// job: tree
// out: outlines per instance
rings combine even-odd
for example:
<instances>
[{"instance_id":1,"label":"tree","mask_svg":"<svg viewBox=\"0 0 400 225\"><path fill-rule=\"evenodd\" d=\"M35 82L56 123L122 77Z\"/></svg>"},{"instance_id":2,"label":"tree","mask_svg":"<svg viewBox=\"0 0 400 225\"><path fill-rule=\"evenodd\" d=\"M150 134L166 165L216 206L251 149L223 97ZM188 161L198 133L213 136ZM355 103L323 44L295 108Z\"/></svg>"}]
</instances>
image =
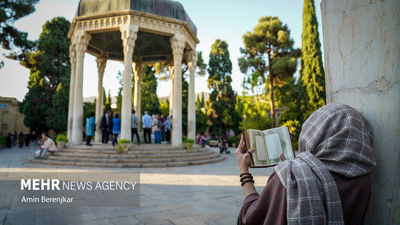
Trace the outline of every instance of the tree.
<instances>
[{"instance_id":1,"label":"tree","mask_svg":"<svg viewBox=\"0 0 400 225\"><path fill-rule=\"evenodd\" d=\"M70 25L69 21L61 17L57 17L43 24L43 29L38 42L37 51L28 53L27 56L29 60L21 63L30 70L30 76L28 84L28 92L20 106L20 111L25 115L24 124L34 129L43 130L53 129L59 132L66 130L68 107L70 72L69 50L70 42L67 36Z\"/></svg>"},{"instance_id":2,"label":"tree","mask_svg":"<svg viewBox=\"0 0 400 225\"><path fill-rule=\"evenodd\" d=\"M110 89L108 90L108 94L106 98L105 98L106 100L104 110L105 112L110 111L111 113L112 109L111 107L112 103L112 99Z\"/></svg>"},{"instance_id":3,"label":"tree","mask_svg":"<svg viewBox=\"0 0 400 225\"><path fill-rule=\"evenodd\" d=\"M196 131L202 133L206 131L208 127L207 123L208 119L207 115L205 112L205 106L204 93L202 93L200 98L200 95L197 95L195 104L196 120Z\"/></svg>"},{"instance_id":4,"label":"tree","mask_svg":"<svg viewBox=\"0 0 400 225\"><path fill-rule=\"evenodd\" d=\"M275 126L275 105L274 90L275 86L284 83L286 78L292 77L297 67L297 58L299 54L298 50L293 48L293 41L290 37L290 31L288 27L282 23L278 17L273 17L267 16L259 19L259 23L253 30L253 32L247 32L243 37L245 48L241 48L240 50L243 55L239 60L239 66L241 71L246 74L245 83L249 85L251 89L262 86L265 92L269 92L270 104L270 116L272 120L272 125Z\"/></svg>"},{"instance_id":5,"label":"tree","mask_svg":"<svg viewBox=\"0 0 400 225\"><path fill-rule=\"evenodd\" d=\"M155 76L155 72L151 66L145 65L143 69L141 87L142 85L141 92L141 97L142 95L141 104L141 108L143 112L148 110L149 114L149 115L156 114L160 113L160 105L159 100L157 94L157 80Z\"/></svg>"},{"instance_id":6,"label":"tree","mask_svg":"<svg viewBox=\"0 0 400 225\"><path fill-rule=\"evenodd\" d=\"M118 71L117 78L119 81L120 86L118 90L118 93L116 101L118 102L116 102L117 108L117 112L121 114L122 104L122 98L123 82L123 75L121 71ZM133 99L133 94L132 97ZM133 91L132 93L134 93Z\"/></svg>"},{"instance_id":7,"label":"tree","mask_svg":"<svg viewBox=\"0 0 400 225\"><path fill-rule=\"evenodd\" d=\"M224 41L217 39L212 46L210 54L208 71L209 75L208 82L208 89L213 89L207 102L208 114L212 123L212 133L215 135L220 135L231 129L236 129L236 133L240 120L240 116L235 112L236 100L236 94L231 87L232 77L231 79L232 67L232 62L231 62L228 48L228 44Z\"/></svg>"},{"instance_id":8,"label":"tree","mask_svg":"<svg viewBox=\"0 0 400 225\"><path fill-rule=\"evenodd\" d=\"M3 48L7 50L11 51L11 53L8 57L19 60L27 61L27 57L25 53L31 51L36 46L36 42L27 40L27 36L28 36L26 32L22 32L17 29L12 24L19 19L24 17L34 12L35 10L35 6L40 0L2 0L0 3L0 42ZM2 60L0 63L0 68L4 65Z\"/></svg>"},{"instance_id":9,"label":"tree","mask_svg":"<svg viewBox=\"0 0 400 225\"><path fill-rule=\"evenodd\" d=\"M326 101L325 84L325 74L322 60L321 45L319 40L318 25L315 11L314 0L305 0L303 7L303 29L302 33L301 66L299 83L301 88L300 99L303 122L311 113L324 105Z\"/></svg>"}]
</instances>

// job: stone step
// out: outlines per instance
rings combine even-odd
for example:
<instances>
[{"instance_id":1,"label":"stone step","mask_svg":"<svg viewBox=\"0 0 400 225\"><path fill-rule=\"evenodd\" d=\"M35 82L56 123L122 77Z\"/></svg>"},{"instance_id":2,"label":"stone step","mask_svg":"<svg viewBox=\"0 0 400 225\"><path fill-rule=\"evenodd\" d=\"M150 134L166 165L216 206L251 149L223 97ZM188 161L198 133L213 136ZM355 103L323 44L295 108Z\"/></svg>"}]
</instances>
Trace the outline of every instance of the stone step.
<instances>
[{"instance_id":1,"label":"stone step","mask_svg":"<svg viewBox=\"0 0 400 225\"><path fill-rule=\"evenodd\" d=\"M210 159L219 157L219 155L215 154L210 154L212 155L186 157L188 156L183 157L173 158L160 158L142 159L144 158L134 159L124 158L122 154L120 158L92 158L76 157L54 156L48 156L47 159L50 160L66 161L85 162L89 162L110 163L160 163L177 162L196 161Z\"/></svg>"},{"instance_id":2,"label":"stone step","mask_svg":"<svg viewBox=\"0 0 400 225\"><path fill-rule=\"evenodd\" d=\"M105 153L89 152L91 153L82 152L84 153L78 152L59 151L49 156L73 157L90 158L110 158L115 159L113 158L120 159L118 158L135 159L158 158L176 158L181 157L198 156L209 155L214 153L214 152L210 150L206 150L204 151L198 151L182 153L164 153L160 154L138 153L129 151L128 153L119 154L119 153L115 152L107 154Z\"/></svg>"},{"instance_id":3,"label":"stone step","mask_svg":"<svg viewBox=\"0 0 400 225\"><path fill-rule=\"evenodd\" d=\"M203 164L216 163L221 161L225 159L225 157L216 154L218 157L208 159L189 161L182 162L182 161L177 162L157 163L122 163L88 162L65 161L53 160L49 159L39 160L30 158L29 161L37 163L49 164L52 165L67 166L90 167L100 167L123 168L144 168L167 167L175 167L182 166L199 165Z\"/></svg>"},{"instance_id":4,"label":"stone step","mask_svg":"<svg viewBox=\"0 0 400 225\"><path fill-rule=\"evenodd\" d=\"M165 150L155 149L141 150L131 149L126 153L129 154L160 154L179 153L185 153L202 152L206 151L205 149L201 149L183 150L185 149L179 150ZM96 149L71 149L66 149L60 150L57 152L76 153L89 153L87 154L95 153L114 154L118 154L117 149L115 148L110 150Z\"/></svg>"},{"instance_id":5,"label":"stone step","mask_svg":"<svg viewBox=\"0 0 400 225\"><path fill-rule=\"evenodd\" d=\"M183 146L179 147L174 146L166 144L144 144L138 145L134 144L129 148L132 150L155 150L153 149L162 150L185 150ZM72 146L74 145L68 145L66 149L73 150L115 150L117 146L113 146L110 144L94 144L93 146L81 145ZM203 148L199 145L193 145L193 150Z\"/></svg>"}]
</instances>

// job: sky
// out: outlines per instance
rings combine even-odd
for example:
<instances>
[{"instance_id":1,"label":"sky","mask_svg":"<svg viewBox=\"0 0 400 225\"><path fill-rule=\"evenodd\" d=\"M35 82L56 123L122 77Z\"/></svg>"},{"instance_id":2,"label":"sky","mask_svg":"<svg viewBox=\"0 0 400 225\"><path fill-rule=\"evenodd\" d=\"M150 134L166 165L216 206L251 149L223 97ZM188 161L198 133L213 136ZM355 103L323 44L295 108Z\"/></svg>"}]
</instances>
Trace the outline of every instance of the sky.
<instances>
[{"instance_id":1,"label":"sky","mask_svg":"<svg viewBox=\"0 0 400 225\"><path fill-rule=\"evenodd\" d=\"M233 64L232 79L232 87L237 93L241 94L243 90L242 83L244 75L239 71L238 60L240 56L240 48L243 47L242 37L247 31L251 31L258 23L258 19L263 16L278 16L282 22L288 25L296 48L301 48L302 14L303 0L231 0L203 0L199 1L189 0L179 0L197 27L200 42L197 46L197 51L202 51L205 62L208 62L211 45L218 39L226 40L229 46L230 58ZM32 14L17 21L14 25L22 31L28 32L28 39L37 40L42 30L42 25L47 21L58 16L64 17L71 21L75 15L79 0L41 0L36 6L36 11ZM6 59L3 55L4 51L0 49L1 58L6 65L0 70L0 96L15 97L22 102L27 90L27 84L29 77L29 70L19 64L19 62ZM94 57L85 53L83 97L97 96L97 69ZM110 90L113 96L117 95L119 84L117 77L118 71L123 71L123 63L108 60L104 77L104 86L106 91ZM157 91L159 97L168 96L171 88L170 81L159 81ZM196 92L208 92L206 76L196 78ZM320 0L315 1L321 44L323 43L322 38L320 6Z\"/></svg>"}]
</instances>

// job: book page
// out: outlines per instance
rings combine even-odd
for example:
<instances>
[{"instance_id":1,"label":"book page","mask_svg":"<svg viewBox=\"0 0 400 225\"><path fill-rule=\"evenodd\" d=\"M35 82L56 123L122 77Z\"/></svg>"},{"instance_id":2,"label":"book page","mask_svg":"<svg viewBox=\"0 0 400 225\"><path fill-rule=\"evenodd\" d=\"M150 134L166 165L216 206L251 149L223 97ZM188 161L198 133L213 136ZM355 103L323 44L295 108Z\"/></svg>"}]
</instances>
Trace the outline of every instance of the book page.
<instances>
[{"instance_id":1,"label":"book page","mask_svg":"<svg viewBox=\"0 0 400 225\"><path fill-rule=\"evenodd\" d=\"M265 141L267 148L268 153L270 162L273 163L278 163L280 160L280 156L282 152L282 147L280 138L279 134L275 134L270 134L265 136Z\"/></svg>"},{"instance_id":2,"label":"book page","mask_svg":"<svg viewBox=\"0 0 400 225\"><path fill-rule=\"evenodd\" d=\"M256 139L256 151L257 159L260 160L267 160L266 151L268 150L265 148L265 144L262 136L257 136L255 137Z\"/></svg>"}]
</instances>

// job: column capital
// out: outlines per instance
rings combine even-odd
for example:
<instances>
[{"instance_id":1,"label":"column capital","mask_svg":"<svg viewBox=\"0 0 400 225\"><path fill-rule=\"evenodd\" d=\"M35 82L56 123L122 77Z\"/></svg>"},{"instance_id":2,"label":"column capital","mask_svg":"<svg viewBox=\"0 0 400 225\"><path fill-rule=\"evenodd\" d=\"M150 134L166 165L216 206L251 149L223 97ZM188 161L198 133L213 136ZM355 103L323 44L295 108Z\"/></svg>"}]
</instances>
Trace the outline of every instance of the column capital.
<instances>
[{"instance_id":1,"label":"column capital","mask_svg":"<svg viewBox=\"0 0 400 225\"><path fill-rule=\"evenodd\" d=\"M170 38L171 43L171 47L173 51L174 60L174 64L175 62L176 64L175 57L182 57L183 55L184 50L186 42L186 41L183 35L177 34L176 34Z\"/></svg>"},{"instance_id":2,"label":"column capital","mask_svg":"<svg viewBox=\"0 0 400 225\"><path fill-rule=\"evenodd\" d=\"M191 69L195 69L197 65L198 57L198 55L196 51L195 50L191 50L186 53L188 63L188 67Z\"/></svg>"},{"instance_id":3,"label":"column capital","mask_svg":"<svg viewBox=\"0 0 400 225\"><path fill-rule=\"evenodd\" d=\"M123 40L124 56L131 55L133 54L134 46L135 46L135 42L137 38L137 35L139 28L138 26L131 24L127 24L120 27L121 36L122 42Z\"/></svg>"},{"instance_id":4,"label":"column capital","mask_svg":"<svg viewBox=\"0 0 400 225\"><path fill-rule=\"evenodd\" d=\"M89 44L90 39L91 41L91 36L89 33L85 32L81 32L77 34L76 33L73 40L73 44L75 47L75 51L78 56L85 53Z\"/></svg>"},{"instance_id":5,"label":"column capital","mask_svg":"<svg viewBox=\"0 0 400 225\"><path fill-rule=\"evenodd\" d=\"M97 57L96 59L98 74L99 79L103 79L103 77L107 61L107 58L104 56L99 56L101 57Z\"/></svg>"}]
</instances>

